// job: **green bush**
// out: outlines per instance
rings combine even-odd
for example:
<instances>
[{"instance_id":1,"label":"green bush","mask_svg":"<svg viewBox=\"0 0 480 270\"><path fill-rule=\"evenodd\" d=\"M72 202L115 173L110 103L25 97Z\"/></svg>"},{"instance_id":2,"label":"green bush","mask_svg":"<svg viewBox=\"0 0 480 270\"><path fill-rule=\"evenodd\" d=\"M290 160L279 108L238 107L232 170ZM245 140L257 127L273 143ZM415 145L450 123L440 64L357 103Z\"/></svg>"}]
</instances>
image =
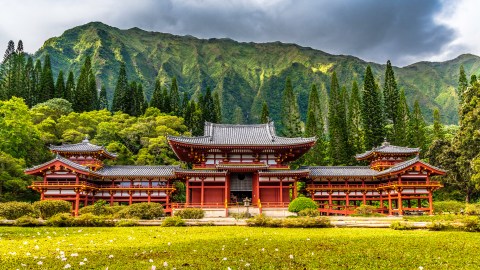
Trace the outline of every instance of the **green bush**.
<instances>
[{"instance_id":1,"label":"green bush","mask_svg":"<svg viewBox=\"0 0 480 270\"><path fill-rule=\"evenodd\" d=\"M292 212L297 213L305 209L318 209L318 204L310 198L304 197L299 197L290 202L288 209L288 211Z\"/></svg>"},{"instance_id":2,"label":"green bush","mask_svg":"<svg viewBox=\"0 0 480 270\"><path fill-rule=\"evenodd\" d=\"M244 219L251 218L252 215L250 213L246 212L242 212L240 213L231 213L230 216L236 219Z\"/></svg>"},{"instance_id":3,"label":"green bush","mask_svg":"<svg viewBox=\"0 0 480 270\"><path fill-rule=\"evenodd\" d=\"M115 225L113 221L105 217L99 216L94 215L90 213L88 213L75 218L74 218L73 222L73 226L80 227L108 227L113 226Z\"/></svg>"},{"instance_id":4,"label":"green bush","mask_svg":"<svg viewBox=\"0 0 480 270\"><path fill-rule=\"evenodd\" d=\"M331 227L330 219L323 217L308 217L308 216L296 218L276 219L268 217L263 215L258 215L252 218L247 220L247 226L256 227L274 227L297 228L324 228Z\"/></svg>"},{"instance_id":5,"label":"green bush","mask_svg":"<svg viewBox=\"0 0 480 270\"><path fill-rule=\"evenodd\" d=\"M139 224L138 220L135 220L130 219L126 220L121 220L115 223L115 226L118 227L130 227L139 226Z\"/></svg>"},{"instance_id":6,"label":"green bush","mask_svg":"<svg viewBox=\"0 0 480 270\"><path fill-rule=\"evenodd\" d=\"M204 218L205 214L205 211L199 208L186 208L184 209L183 209L176 211L174 215L179 217L183 219L200 219Z\"/></svg>"},{"instance_id":7,"label":"green bush","mask_svg":"<svg viewBox=\"0 0 480 270\"><path fill-rule=\"evenodd\" d=\"M91 206L87 206L80 209L79 212L80 215L88 214L88 213L99 216L106 216L114 214L112 207L107 206L97 207L94 205L89 205Z\"/></svg>"},{"instance_id":8,"label":"green bush","mask_svg":"<svg viewBox=\"0 0 480 270\"><path fill-rule=\"evenodd\" d=\"M456 228L449 222L445 222L433 221L435 222L431 222L428 226L427 224L427 229L431 231L441 231L452 230Z\"/></svg>"},{"instance_id":9,"label":"green bush","mask_svg":"<svg viewBox=\"0 0 480 270\"><path fill-rule=\"evenodd\" d=\"M29 216L36 217L38 216L36 212L34 210L31 204L26 202L17 202L11 201L13 202L0 203L0 216L5 218L9 220L15 220L21 217L25 216Z\"/></svg>"},{"instance_id":10,"label":"green bush","mask_svg":"<svg viewBox=\"0 0 480 270\"><path fill-rule=\"evenodd\" d=\"M355 214L365 216L371 216L377 214L377 212L375 211L378 209L374 206L363 204L354 209Z\"/></svg>"},{"instance_id":11,"label":"green bush","mask_svg":"<svg viewBox=\"0 0 480 270\"><path fill-rule=\"evenodd\" d=\"M437 214L445 214L450 213L457 214L461 213L462 210L465 209L465 204L464 202L452 201L440 201L438 202L434 202L433 204L434 208L434 212Z\"/></svg>"},{"instance_id":12,"label":"green bush","mask_svg":"<svg viewBox=\"0 0 480 270\"><path fill-rule=\"evenodd\" d=\"M465 208L465 209L464 213L468 215L480 215L480 204L467 204Z\"/></svg>"},{"instance_id":13,"label":"green bush","mask_svg":"<svg viewBox=\"0 0 480 270\"><path fill-rule=\"evenodd\" d=\"M61 214L57 214L49 218L45 223L46 226L57 227L69 227L73 226L74 222L74 216L73 218L70 214L64 213L59 213Z\"/></svg>"},{"instance_id":14,"label":"green bush","mask_svg":"<svg viewBox=\"0 0 480 270\"><path fill-rule=\"evenodd\" d=\"M246 221L247 225L247 226L258 227L268 227L269 222L271 222L272 218L268 217L263 214L259 214L261 215L257 215L251 218Z\"/></svg>"},{"instance_id":15,"label":"green bush","mask_svg":"<svg viewBox=\"0 0 480 270\"><path fill-rule=\"evenodd\" d=\"M463 230L467 231L468 232L480 232L480 218L475 216L467 216L469 217L465 217L462 222L463 224Z\"/></svg>"},{"instance_id":16,"label":"green bush","mask_svg":"<svg viewBox=\"0 0 480 270\"><path fill-rule=\"evenodd\" d=\"M115 214L115 218L140 219L158 219L164 216L164 210L162 205L158 203L137 203L126 207Z\"/></svg>"},{"instance_id":17,"label":"green bush","mask_svg":"<svg viewBox=\"0 0 480 270\"><path fill-rule=\"evenodd\" d=\"M307 217L315 217L320 216L320 212L316 209L306 208L308 209L304 209L298 212L298 216Z\"/></svg>"},{"instance_id":18,"label":"green bush","mask_svg":"<svg viewBox=\"0 0 480 270\"><path fill-rule=\"evenodd\" d=\"M109 211L112 211L112 214L115 214L126 208L128 206L120 205L113 205L115 206L111 206L107 207L111 210Z\"/></svg>"},{"instance_id":19,"label":"green bush","mask_svg":"<svg viewBox=\"0 0 480 270\"><path fill-rule=\"evenodd\" d=\"M34 210L38 211L39 214L42 219L47 219L57 214L62 213L70 213L71 211L71 203L67 202L68 201L56 200L45 200L43 201L38 201L33 204L33 206Z\"/></svg>"},{"instance_id":20,"label":"green bush","mask_svg":"<svg viewBox=\"0 0 480 270\"><path fill-rule=\"evenodd\" d=\"M408 223L399 221L395 221L390 224L390 228L396 230L413 230L414 228L413 226Z\"/></svg>"},{"instance_id":21,"label":"green bush","mask_svg":"<svg viewBox=\"0 0 480 270\"><path fill-rule=\"evenodd\" d=\"M161 225L163 227L179 227L186 226L186 225L185 221L181 218L177 216L172 216L174 217L169 217L165 218Z\"/></svg>"},{"instance_id":22,"label":"green bush","mask_svg":"<svg viewBox=\"0 0 480 270\"><path fill-rule=\"evenodd\" d=\"M37 219L30 216L24 216L15 220L14 224L15 226L26 227L33 227L40 226L42 225L40 221Z\"/></svg>"}]
</instances>

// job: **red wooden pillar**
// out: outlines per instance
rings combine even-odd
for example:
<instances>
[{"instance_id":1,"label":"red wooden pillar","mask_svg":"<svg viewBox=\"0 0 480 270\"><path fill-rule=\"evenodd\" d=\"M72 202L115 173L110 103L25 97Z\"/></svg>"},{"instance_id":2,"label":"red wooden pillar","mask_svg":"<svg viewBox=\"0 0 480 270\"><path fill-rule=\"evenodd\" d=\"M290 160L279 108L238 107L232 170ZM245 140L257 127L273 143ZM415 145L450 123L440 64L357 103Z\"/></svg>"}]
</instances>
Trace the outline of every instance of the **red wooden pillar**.
<instances>
[{"instance_id":1,"label":"red wooden pillar","mask_svg":"<svg viewBox=\"0 0 480 270\"><path fill-rule=\"evenodd\" d=\"M345 215L348 215L348 207L350 203L349 196L350 191L349 193L348 189L345 193L346 193L346 197L345 208Z\"/></svg>"},{"instance_id":2,"label":"red wooden pillar","mask_svg":"<svg viewBox=\"0 0 480 270\"><path fill-rule=\"evenodd\" d=\"M204 179L206 178L202 177L201 180L201 196L200 203L201 207L203 207L204 201Z\"/></svg>"},{"instance_id":3,"label":"red wooden pillar","mask_svg":"<svg viewBox=\"0 0 480 270\"><path fill-rule=\"evenodd\" d=\"M429 202L429 214L432 215L433 215L433 204L432 189L430 189L428 190L429 194L428 198Z\"/></svg>"},{"instance_id":4,"label":"red wooden pillar","mask_svg":"<svg viewBox=\"0 0 480 270\"><path fill-rule=\"evenodd\" d=\"M148 198L147 196L147 202L150 203L151 201L151 190L147 190L147 194Z\"/></svg>"},{"instance_id":5,"label":"red wooden pillar","mask_svg":"<svg viewBox=\"0 0 480 270\"><path fill-rule=\"evenodd\" d=\"M391 190L387 190L388 194L388 213L391 217L392 213L392 203L391 194Z\"/></svg>"},{"instance_id":6,"label":"red wooden pillar","mask_svg":"<svg viewBox=\"0 0 480 270\"><path fill-rule=\"evenodd\" d=\"M256 187L255 185L256 191L255 191L257 195L257 202L259 202L261 197L260 190L259 185L260 187L260 184L258 172L256 173L254 173L255 180L256 182ZM260 210L261 212L261 209Z\"/></svg>"},{"instance_id":7,"label":"red wooden pillar","mask_svg":"<svg viewBox=\"0 0 480 270\"><path fill-rule=\"evenodd\" d=\"M422 207L421 203L421 199L417 199L417 208L421 208Z\"/></svg>"},{"instance_id":8,"label":"red wooden pillar","mask_svg":"<svg viewBox=\"0 0 480 270\"><path fill-rule=\"evenodd\" d=\"M77 216L78 216L79 212L80 194L80 191L77 187L75 190L76 194L75 201L75 206L74 215ZM77 178L78 180L78 177Z\"/></svg>"},{"instance_id":9,"label":"red wooden pillar","mask_svg":"<svg viewBox=\"0 0 480 270\"><path fill-rule=\"evenodd\" d=\"M45 198L45 189L42 188L40 191L41 191L41 196L40 200L43 201Z\"/></svg>"},{"instance_id":10,"label":"red wooden pillar","mask_svg":"<svg viewBox=\"0 0 480 270\"><path fill-rule=\"evenodd\" d=\"M85 191L84 205L85 206L83 207L88 206L88 193L89 192Z\"/></svg>"},{"instance_id":11,"label":"red wooden pillar","mask_svg":"<svg viewBox=\"0 0 480 270\"><path fill-rule=\"evenodd\" d=\"M225 205L226 207L229 201L229 197L228 186L229 182L228 184L228 178L229 178L227 174L225 177L224 193L224 197Z\"/></svg>"},{"instance_id":12,"label":"red wooden pillar","mask_svg":"<svg viewBox=\"0 0 480 270\"><path fill-rule=\"evenodd\" d=\"M402 190L400 187L398 190L397 188L398 200L398 213L401 217L403 215L403 211L402 198Z\"/></svg>"},{"instance_id":13,"label":"red wooden pillar","mask_svg":"<svg viewBox=\"0 0 480 270\"><path fill-rule=\"evenodd\" d=\"M110 206L113 206L114 201L113 197L114 191L112 190L109 191L110 197Z\"/></svg>"},{"instance_id":14,"label":"red wooden pillar","mask_svg":"<svg viewBox=\"0 0 480 270\"><path fill-rule=\"evenodd\" d=\"M47 176L48 175L44 174L43 179L43 183L46 184L47 184Z\"/></svg>"},{"instance_id":15,"label":"red wooden pillar","mask_svg":"<svg viewBox=\"0 0 480 270\"><path fill-rule=\"evenodd\" d=\"M75 184L78 185L79 183L79 177L77 174L76 177Z\"/></svg>"},{"instance_id":16,"label":"red wooden pillar","mask_svg":"<svg viewBox=\"0 0 480 270\"><path fill-rule=\"evenodd\" d=\"M328 200L327 215L331 215L330 214L332 207L333 202L332 201L332 191L328 191Z\"/></svg>"},{"instance_id":17,"label":"red wooden pillar","mask_svg":"<svg viewBox=\"0 0 480 270\"><path fill-rule=\"evenodd\" d=\"M280 182L279 184L280 194L280 201L282 208L283 206L283 178L279 178Z\"/></svg>"},{"instance_id":18,"label":"red wooden pillar","mask_svg":"<svg viewBox=\"0 0 480 270\"><path fill-rule=\"evenodd\" d=\"M385 207L383 205L383 195L381 191L379 192L380 196L380 208L381 208Z\"/></svg>"},{"instance_id":19,"label":"red wooden pillar","mask_svg":"<svg viewBox=\"0 0 480 270\"><path fill-rule=\"evenodd\" d=\"M189 177L186 177L186 201L185 205L188 206L190 202L190 190L189 181Z\"/></svg>"},{"instance_id":20,"label":"red wooden pillar","mask_svg":"<svg viewBox=\"0 0 480 270\"><path fill-rule=\"evenodd\" d=\"M292 196L292 200L296 198L297 196L297 191L298 193L297 186L297 179L295 176L293 186Z\"/></svg>"},{"instance_id":21,"label":"red wooden pillar","mask_svg":"<svg viewBox=\"0 0 480 270\"><path fill-rule=\"evenodd\" d=\"M128 191L129 197L129 205L132 205L133 199L133 191L131 190Z\"/></svg>"},{"instance_id":22,"label":"red wooden pillar","mask_svg":"<svg viewBox=\"0 0 480 270\"><path fill-rule=\"evenodd\" d=\"M363 195L363 204L366 205L366 192L368 192L364 190L362 193Z\"/></svg>"}]
</instances>

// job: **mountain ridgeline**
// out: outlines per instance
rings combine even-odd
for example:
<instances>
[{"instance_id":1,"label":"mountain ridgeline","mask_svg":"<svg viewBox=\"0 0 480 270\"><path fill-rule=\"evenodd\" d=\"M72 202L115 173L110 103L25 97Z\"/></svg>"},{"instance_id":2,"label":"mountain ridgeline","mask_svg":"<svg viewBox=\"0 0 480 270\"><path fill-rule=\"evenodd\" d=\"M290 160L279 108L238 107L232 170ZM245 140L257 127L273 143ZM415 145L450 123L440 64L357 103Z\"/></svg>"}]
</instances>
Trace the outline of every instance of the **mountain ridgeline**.
<instances>
[{"instance_id":1,"label":"mountain ridgeline","mask_svg":"<svg viewBox=\"0 0 480 270\"><path fill-rule=\"evenodd\" d=\"M151 96L157 79L166 87L170 86L171 78L176 77L181 96L185 92L193 99L205 92L207 86L219 95L222 108L223 123L234 123L235 114L242 113L246 123L259 123L262 111L262 104L266 101L270 111L270 117L279 122L282 106L282 94L287 76L291 79L294 91L298 99L302 121L306 120L308 96L312 83L318 87L325 111L330 84L331 75L335 70L340 85L345 85L349 90L354 80L362 87L365 68L370 64L377 83L381 88L386 65L366 62L353 56L333 55L315 49L277 42L269 43L242 43L227 39L200 39L192 37L145 31L137 28L122 30L100 23L94 22L65 31L60 37L49 38L34 56L37 59L43 59L49 53L54 77L62 70L66 75L71 69L77 78L86 55L91 56L93 69L97 80L98 89L102 85L106 87L108 100L111 104L121 62L125 62L128 79L135 80L143 85L147 101ZM455 90L458 84L458 71L462 64L467 74L478 74L480 70L480 57L472 55L462 55L457 58L446 62L420 62L401 68L394 68L399 87L404 89L410 108L417 98L427 122L432 122L434 108L441 110L443 123L456 124L458 120L457 110L458 100Z\"/></svg>"}]
</instances>

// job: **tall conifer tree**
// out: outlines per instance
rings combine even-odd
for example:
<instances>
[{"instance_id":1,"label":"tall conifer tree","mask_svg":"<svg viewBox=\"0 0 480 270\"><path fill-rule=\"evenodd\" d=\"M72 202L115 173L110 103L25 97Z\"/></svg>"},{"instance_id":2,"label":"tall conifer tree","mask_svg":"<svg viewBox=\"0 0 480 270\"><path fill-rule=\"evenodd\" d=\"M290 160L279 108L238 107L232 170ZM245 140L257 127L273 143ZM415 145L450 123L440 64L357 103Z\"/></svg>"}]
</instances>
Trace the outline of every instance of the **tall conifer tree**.
<instances>
[{"instance_id":1,"label":"tall conifer tree","mask_svg":"<svg viewBox=\"0 0 480 270\"><path fill-rule=\"evenodd\" d=\"M176 77L173 77L170 90L170 108L173 115L180 116L180 98L178 88L177 81Z\"/></svg>"},{"instance_id":2,"label":"tall conifer tree","mask_svg":"<svg viewBox=\"0 0 480 270\"><path fill-rule=\"evenodd\" d=\"M202 100L201 107L204 121L215 123L217 122L217 114L216 114L214 101L209 87L207 87L205 95Z\"/></svg>"},{"instance_id":3,"label":"tall conifer tree","mask_svg":"<svg viewBox=\"0 0 480 270\"><path fill-rule=\"evenodd\" d=\"M98 99L96 86L96 82L92 68L91 60L90 56L87 56L81 69L76 86L74 97L73 109L78 112L89 111L98 109Z\"/></svg>"},{"instance_id":4,"label":"tall conifer tree","mask_svg":"<svg viewBox=\"0 0 480 270\"><path fill-rule=\"evenodd\" d=\"M305 130L305 137L317 137L317 142L313 147L304 157L304 163L308 165L326 165L327 161L327 147L326 138L324 132L324 125L321 106L317 89L313 84L309 95L309 99L307 113L307 118Z\"/></svg>"},{"instance_id":5,"label":"tall conifer tree","mask_svg":"<svg viewBox=\"0 0 480 270\"><path fill-rule=\"evenodd\" d=\"M263 122L264 124L269 122L269 111L268 106L266 101L264 101L262 107L262 111L260 120L262 124Z\"/></svg>"},{"instance_id":6,"label":"tall conifer tree","mask_svg":"<svg viewBox=\"0 0 480 270\"><path fill-rule=\"evenodd\" d=\"M396 125L395 126L395 132L396 136L395 141L395 145L402 146L408 146L408 125L410 117L410 112L407 103L403 88L402 90L401 88L398 110L397 115L398 116Z\"/></svg>"},{"instance_id":7,"label":"tall conifer tree","mask_svg":"<svg viewBox=\"0 0 480 270\"><path fill-rule=\"evenodd\" d=\"M365 74L363 93L362 111L362 115L363 123L365 134L365 148L367 150L380 145L384 141L385 137L384 128L384 122L381 102L379 90L372 73L370 66L367 66Z\"/></svg>"},{"instance_id":8,"label":"tall conifer tree","mask_svg":"<svg viewBox=\"0 0 480 270\"><path fill-rule=\"evenodd\" d=\"M65 96L65 86L64 75L62 70L59 71L61 72L59 72L55 86L55 97L58 98L64 98Z\"/></svg>"},{"instance_id":9,"label":"tall conifer tree","mask_svg":"<svg viewBox=\"0 0 480 270\"><path fill-rule=\"evenodd\" d=\"M72 103L75 101L74 95L76 91L75 90L75 81L74 76L72 71L70 71L68 75L65 87L65 90L63 98L67 100Z\"/></svg>"},{"instance_id":10,"label":"tall conifer tree","mask_svg":"<svg viewBox=\"0 0 480 270\"><path fill-rule=\"evenodd\" d=\"M302 123L300 119L300 114L297 99L293 91L293 87L290 78L287 77L285 87L283 94L282 103L282 117L283 135L287 137L298 137L302 135Z\"/></svg>"},{"instance_id":11,"label":"tall conifer tree","mask_svg":"<svg viewBox=\"0 0 480 270\"><path fill-rule=\"evenodd\" d=\"M38 97L38 102L44 102L49 99L54 98L55 94L55 89L53 76L51 68L51 63L50 56L47 54L45 57L42 71L40 81L40 91Z\"/></svg>"},{"instance_id":12,"label":"tall conifer tree","mask_svg":"<svg viewBox=\"0 0 480 270\"><path fill-rule=\"evenodd\" d=\"M398 116L397 116L400 97L396 82L394 72L390 61L388 59L385 74L385 79L383 91L384 104L384 108L385 116L387 124L392 124L393 126L391 134L387 134L387 139L391 142L395 144L396 142L395 126L398 120Z\"/></svg>"},{"instance_id":13,"label":"tall conifer tree","mask_svg":"<svg viewBox=\"0 0 480 270\"><path fill-rule=\"evenodd\" d=\"M444 128L441 122L439 110L436 107L433 113L433 121L434 119L433 126L433 139L436 140L443 140L445 139L445 135Z\"/></svg>"},{"instance_id":14,"label":"tall conifer tree","mask_svg":"<svg viewBox=\"0 0 480 270\"><path fill-rule=\"evenodd\" d=\"M409 131L408 133L409 137L410 147L418 147L425 150L426 140L426 126L418 101L419 100L415 100L414 107L410 118L409 125Z\"/></svg>"},{"instance_id":15,"label":"tall conifer tree","mask_svg":"<svg viewBox=\"0 0 480 270\"><path fill-rule=\"evenodd\" d=\"M162 106L164 110L165 113L170 113L172 111L171 107L170 96L166 87L163 87L162 96Z\"/></svg>"},{"instance_id":16,"label":"tall conifer tree","mask_svg":"<svg viewBox=\"0 0 480 270\"><path fill-rule=\"evenodd\" d=\"M462 102L462 98L463 94L466 90L468 86L468 82L463 65L461 65L459 71L459 73L458 86L456 90L457 96L461 105Z\"/></svg>"},{"instance_id":17,"label":"tall conifer tree","mask_svg":"<svg viewBox=\"0 0 480 270\"><path fill-rule=\"evenodd\" d=\"M358 85L355 80L352 85L351 95L349 102L349 107L347 120L349 134L348 136L350 144L354 153L360 153L364 152L364 132L362 118L361 116L362 112L361 107L362 102L360 96Z\"/></svg>"},{"instance_id":18,"label":"tall conifer tree","mask_svg":"<svg viewBox=\"0 0 480 270\"><path fill-rule=\"evenodd\" d=\"M114 93L112 105L112 112L121 111L125 113L130 112L130 108L131 102L129 102L132 96L129 96L130 88L126 72L126 67L123 61L120 65L119 76L118 74L117 82Z\"/></svg>"},{"instance_id":19,"label":"tall conifer tree","mask_svg":"<svg viewBox=\"0 0 480 270\"><path fill-rule=\"evenodd\" d=\"M34 98L33 97L35 93L35 89L36 83L34 80L34 69L33 60L31 57L27 57L27 62L25 66L25 79L26 83L25 90L25 100L26 104L30 107L34 106L33 105Z\"/></svg>"},{"instance_id":20,"label":"tall conifer tree","mask_svg":"<svg viewBox=\"0 0 480 270\"><path fill-rule=\"evenodd\" d=\"M155 85L151 100L150 101L150 107L154 107L159 109L161 112L165 112L163 106L163 93L161 85L159 80L157 79L156 78Z\"/></svg>"},{"instance_id":21,"label":"tall conifer tree","mask_svg":"<svg viewBox=\"0 0 480 270\"><path fill-rule=\"evenodd\" d=\"M106 89L104 85L102 85L101 90L99 96L99 110L107 109L108 111L108 102Z\"/></svg>"},{"instance_id":22,"label":"tall conifer tree","mask_svg":"<svg viewBox=\"0 0 480 270\"><path fill-rule=\"evenodd\" d=\"M214 103L216 118L216 123L222 123L222 109L220 99L218 92L215 92L213 95L213 99Z\"/></svg>"}]
</instances>

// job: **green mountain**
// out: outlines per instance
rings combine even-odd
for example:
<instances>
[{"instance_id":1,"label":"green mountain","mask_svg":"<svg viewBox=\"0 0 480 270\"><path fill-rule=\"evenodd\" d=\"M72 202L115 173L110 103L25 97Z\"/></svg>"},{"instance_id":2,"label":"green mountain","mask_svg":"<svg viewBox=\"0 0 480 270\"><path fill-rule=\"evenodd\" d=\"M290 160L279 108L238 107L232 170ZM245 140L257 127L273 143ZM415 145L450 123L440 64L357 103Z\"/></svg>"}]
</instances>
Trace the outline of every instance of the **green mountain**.
<instances>
[{"instance_id":1,"label":"green mountain","mask_svg":"<svg viewBox=\"0 0 480 270\"><path fill-rule=\"evenodd\" d=\"M313 83L324 93L322 100L326 102L326 94L329 88L331 72L336 71L340 83L350 88L353 80L357 80L360 86L363 84L363 76L366 66L370 64L380 86L382 86L385 66L381 64L366 62L356 57L344 55L332 55L315 49L277 42L269 43L242 43L227 39L200 39L190 36L178 36L170 34L144 31L138 28L123 30L97 22L93 22L66 31L59 37L50 38L35 54L35 58L42 58L48 52L51 56L54 75L60 70L67 72L72 69L77 76L86 55L91 55L98 82L106 86L111 101L119 67L119 61L125 61L129 80L136 80L145 86L147 100L152 95L155 77L168 86L172 77L177 77L180 91L187 92L193 99L209 86L220 95L223 109L224 122L231 122L235 110L240 107L246 120L253 123L258 121L263 101L267 100L272 118L278 121L281 108L281 97L286 77L290 77L297 95L303 119L305 119L309 91ZM427 121L431 121L433 108L440 108L445 123L457 123L457 97L455 93L459 67L463 64L467 74L478 74L480 70L480 57L472 55L462 55L457 58L446 62L420 62L401 68L394 69L400 87L404 87L410 106L418 98Z\"/></svg>"}]
</instances>

